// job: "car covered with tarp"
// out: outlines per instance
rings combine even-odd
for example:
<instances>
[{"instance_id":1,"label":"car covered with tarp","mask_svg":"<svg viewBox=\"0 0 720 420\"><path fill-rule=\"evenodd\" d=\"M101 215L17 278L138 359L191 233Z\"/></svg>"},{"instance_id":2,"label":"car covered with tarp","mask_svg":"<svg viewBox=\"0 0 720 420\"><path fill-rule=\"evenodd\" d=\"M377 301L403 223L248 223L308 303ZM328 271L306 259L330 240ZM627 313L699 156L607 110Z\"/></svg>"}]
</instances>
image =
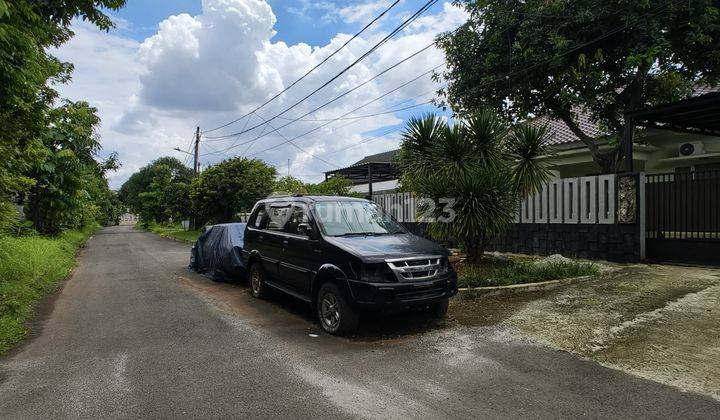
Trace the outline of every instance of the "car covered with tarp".
<instances>
[{"instance_id":1,"label":"car covered with tarp","mask_svg":"<svg viewBox=\"0 0 720 420\"><path fill-rule=\"evenodd\" d=\"M246 274L242 256L246 223L227 223L208 226L192 248L191 254L190 269L202 274L216 281L226 281L242 279Z\"/></svg>"}]
</instances>

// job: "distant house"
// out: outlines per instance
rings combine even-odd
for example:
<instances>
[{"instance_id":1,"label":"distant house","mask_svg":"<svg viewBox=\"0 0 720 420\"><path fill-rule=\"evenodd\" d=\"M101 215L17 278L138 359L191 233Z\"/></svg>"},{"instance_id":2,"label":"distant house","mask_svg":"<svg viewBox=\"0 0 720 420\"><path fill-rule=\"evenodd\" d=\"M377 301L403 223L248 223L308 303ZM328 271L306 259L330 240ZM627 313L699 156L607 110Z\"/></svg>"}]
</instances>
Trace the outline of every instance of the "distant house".
<instances>
[{"instance_id":1,"label":"distant house","mask_svg":"<svg viewBox=\"0 0 720 420\"><path fill-rule=\"evenodd\" d=\"M634 146L634 170L649 173L682 172L701 170L720 169L720 137L707 135L687 133L656 128L638 129ZM560 120L540 119L537 124L548 125L551 141L557 154L549 162L557 177L563 178L596 175L601 173L600 169L593 161L592 156L586 145ZM327 172L326 177L341 175L348 177L354 182L353 191L368 194L371 187L373 194L393 192L398 186L397 175L390 164L398 149L367 156L348 167ZM599 137L600 131L587 115L580 115L579 122L581 129L590 136L596 137L601 149L610 147L605 140ZM372 174L372 187L368 184Z\"/></svg>"}]
</instances>

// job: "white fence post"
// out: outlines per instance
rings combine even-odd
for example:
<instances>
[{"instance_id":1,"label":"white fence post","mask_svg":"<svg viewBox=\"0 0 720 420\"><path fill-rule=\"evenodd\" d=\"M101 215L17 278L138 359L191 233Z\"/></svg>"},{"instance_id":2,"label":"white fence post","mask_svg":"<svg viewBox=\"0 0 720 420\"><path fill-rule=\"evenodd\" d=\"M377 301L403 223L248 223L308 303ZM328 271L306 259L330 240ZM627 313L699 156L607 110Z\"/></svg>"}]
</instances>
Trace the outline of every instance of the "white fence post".
<instances>
[{"instance_id":1,"label":"white fence post","mask_svg":"<svg viewBox=\"0 0 720 420\"><path fill-rule=\"evenodd\" d=\"M581 177L579 181L580 191L580 223L589 224L593 224L597 223L597 177L595 176Z\"/></svg>"},{"instance_id":2,"label":"white fence post","mask_svg":"<svg viewBox=\"0 0 720 420\"><path fill-rule=\"evenodd\" d=\"M579 222L579 201L578 197L579 193L579 186L577 178L568 178L563 180L563 221L567 224L575 224Z\"/></svg>"},{"instance_id":3,"label":"white fence post","mask_svg":"<svg viewBox=\"0 0 720 420\"><path fill-rule=\"evenodd\" d=\"M615 224L615 219L616 202L615 193L615 174L610 174L608 175L602 175L598 176L598 223L603 224Z\"/></svg>"},{"instance_id":4,"label":"white fence post","mask_svg":"<svg viewBox=\"0 0 720 420\"><path fill-rule=\"evenodd\" d=\"M563 223L563 183L562 179L555 179L548 184L548 191L549 195L548 202L548 217L550 223L558 224Z\"/></svg>"},{"instance_id":5,"label":"white fence post","mask_svg":"<svg viewBox=\"0 0 720 420\"><path fill-rule=\"evenodd\" d=\"M534 209L535 223L548 223L548 185L546 184L541 187L540 191L534 194L533 200L534 202Z\"/></svg>"},{"instance_id":6,"label":"white fence post","mask_svg":"<svg viewBox=\"0 0 720 420\"><path fill-rule=\"evenodd\" d=\"M534 223L534 201L532 196L528 196L522 201L521 210L521 223Z\"/></svg>"}]
</instances>

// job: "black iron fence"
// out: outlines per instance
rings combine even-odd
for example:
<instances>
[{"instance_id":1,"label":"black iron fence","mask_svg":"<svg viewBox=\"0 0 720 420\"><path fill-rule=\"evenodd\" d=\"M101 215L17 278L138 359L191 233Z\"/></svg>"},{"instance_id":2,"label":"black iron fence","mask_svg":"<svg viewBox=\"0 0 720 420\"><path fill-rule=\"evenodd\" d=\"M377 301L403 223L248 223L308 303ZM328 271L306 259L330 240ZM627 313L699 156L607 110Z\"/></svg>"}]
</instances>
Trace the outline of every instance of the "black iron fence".
<instances>
[{"instance_id":1,"label":"black iron fence","mask_svg":"<svg viewBox=\"0 0 720 420\"><path fill-rule=\"evenodd\" d=\"M647 239L697 240L720 241L720 170L703 171L681 172L646 175L646 235Z\"/></svg>"}]
</instances>

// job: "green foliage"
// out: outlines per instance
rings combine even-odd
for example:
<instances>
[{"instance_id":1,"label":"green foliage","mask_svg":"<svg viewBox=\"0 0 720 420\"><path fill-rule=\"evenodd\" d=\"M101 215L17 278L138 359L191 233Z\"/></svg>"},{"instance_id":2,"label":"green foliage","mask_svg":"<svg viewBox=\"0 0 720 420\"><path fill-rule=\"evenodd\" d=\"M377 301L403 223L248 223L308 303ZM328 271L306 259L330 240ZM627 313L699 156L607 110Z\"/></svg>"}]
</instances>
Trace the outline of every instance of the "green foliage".
<instances>
[{"instance_id":1,"label":"green foliage","mask_svg":"<svg viewBox=\"0 0 720 420\"><path fill-rule=\"evenodd\" d=\"M130 190L137 194L136 199L131 197L129 206L140 215L144 222L164 223L170 220L184 220L190 217L192 213L190 198L190 183L191 171L174 158L160 158L131 176L130 180L125 183L121 189L121 193ZM142 181L150 181L143 187L138 184ZM146 188L140 191L136 188ZM128 190L124 188L129 185Z\"/></svg>"},{"instance_id":2,"label":"green foliage","mask_svg":"<svg viewBox=\"0 0 720 420\"><path fill-rule=\"evenodd\" d=\"M33 303L54 287L56 283L68 275L74 264L74 256L79 246L99 227L95 224L79 230L67 231L57 237L28 236L24 237L0 237L0 354L7 350L24 336L27 330L24 324L32 315Z\"/></svg>"},{"instance_id":3,"label":"green foliage","mask_svg":"<svg viewBox=\"0 0 720 420\"><path fill-rule=\"evenodd\" d=\"M284 194L307 194L307 186L302 180L295 178L291 176L279 177L274 183L273 188L273 193Z\"/></svg>"},{"instance_id":4,"label":"green foliage","mask_svg":"<svg viewBox=\"0 0 720 420\"><path fill-rule=\"evenodd\" d=\"M28 174L34 183L28 194L27 215L39 232L54 234L66 229L76 229L83 225L97 221L105 223L110 215L104 214L103 210L114 211L110 203L112 195L108 188L104 175L106 171L116 169L118 164L114 154L104 162L99 163L94 159L101 146L94 130L100 121L96 109L91 107L85 102L75 102L65 101L61 106L50 110L47 117L48 127L42 134L42 152L33 164Z\"/></svg>"},{"instance_id":5,"label":"green foliage","mask_svg":"<svg viewBox=\"0 0 720 420\"><path fill-rule=\"evenodd\" d=\"M563 120L588 147L599 167L608 172L613 171L622 156L622 149L616 148L608 152L600 151L580 125L577 112L582 110L592 116L614 145L618 145L624 128L623 113L629 110L685 97L698 85L716 85L720 79L720 8L715 0L652 0L648 1L600 0L553 1L460 0L455 2L469 11L470 19L458 29L440 36L437 43L446 53L447 71L435 76L449 82L443 93L444 102L461 114L487 105L499 110L511 120L542 116Z\"/></svg>"},{"instance_id":6,"label":"green foliage","mask_svg":"<svg viewBox=\"0 0 720 420\"><path fill-rule=\"evenodd\" d=\"M339 196L362 197L362 194L351 192L352 182L346 178L341 176L336 176L317 184L307 184L306 186L308 195L332 195Z\"/></svg>"},{"instance_id":7,"label":"green foliage","mask_svg":"<svg viewBox=\"0 0 720 420\"><path fill-rule=\"evenodd\" d=\"M496 259L484 259L480 264L464 267L460 271L458 278L458 287L480 287L501 286L530 283L584 276L593 276L599 274L599 269L595 264L573 261L555 261L544 263L540 263L528 261L504 261Z\"/></svg>"},{"instance_id":8,"label":"green foliage","mask_svg":"<svg viewBox=\"0 0 720 420\"><path fill-rule=\"evenodd\" d=\"M190 208L189 197L189 186L193 178L193 171L177 159L173 157L161 157L148 164L132 175L121 187L119 193L120 200L136 214L143 214L153 220L162 221L166 220L170 217L180 218L189 216L188 212ZM158 197L152 198L145 195L145 202L141 197L141 193L154 192ZM158 205L150 211L147 205Z\"/></svg>"},{"instance_id":9,"label":"green foliage","mask_svg":"<svg viewBox=\"0 0 720 420\"><path fill-rule=\"evenodd\" d=\"M16 0L0 0L0 128L0 182L0 232L3 232L16 223L17 217L11 202L20 201L36 181L29 175L33 168L37 168L40 161L46 160L48 152L43 144L50 123L48 119L58 94L51 85L69 81L72 64L61 62L48 53L54 47L58 47L73 36L68 26L74 17L80 17L106 30L113 25L102 9L116 10L124 4L125 0L52 0L38 1Z\"/></svg>"},{"instance_id":10,"label":"green foliage","mask_svg":"<svg viewBox=\"0 0 720 420\"><path fill-rule=\"evenodd\" d=\"M410 119L402 135L403 139L396 163L400 169L402 189L413 191L423 199L419 202L419 216L430 216L429 232L438 239L455 239L461 242L471 262L480 258L488 241L506 230L515 217L520 197L536 191L549 177L549 171L538 158L548 153L546 130L533 129L520 125L511 130L493 110L481 109L468 115L451 126L433 115Z\"/></svg>"},{"instance_id":11,"label":"green foliage","mask_svg":"<svg viewBox=\"0 0 720 420\"><path fill-rule=\"evenodd\" d=\"M258 159L232 158L210 167L203 172L190 186L190 195L196 214L198 226L204 223L222 223L232 221L235 214L242 212L249 212L257 200L267 197L272 191L276 170Z\"/></svg>"},{"instance_id":12,"label":"green foliage","mask_svg":"<svg viewBox=\"0 0 720 420\"><path fill-rule=\"evenodd\" d=\"M308 183L304 183L300 180L291 176L282 177L275 181L273 189L275 193L297 194L320 195L333 195L342 196L361 197L362 194L351 192L352 182L346 178L341 176L337 176L316 184Z\"/></svg>"}]
</instances>

